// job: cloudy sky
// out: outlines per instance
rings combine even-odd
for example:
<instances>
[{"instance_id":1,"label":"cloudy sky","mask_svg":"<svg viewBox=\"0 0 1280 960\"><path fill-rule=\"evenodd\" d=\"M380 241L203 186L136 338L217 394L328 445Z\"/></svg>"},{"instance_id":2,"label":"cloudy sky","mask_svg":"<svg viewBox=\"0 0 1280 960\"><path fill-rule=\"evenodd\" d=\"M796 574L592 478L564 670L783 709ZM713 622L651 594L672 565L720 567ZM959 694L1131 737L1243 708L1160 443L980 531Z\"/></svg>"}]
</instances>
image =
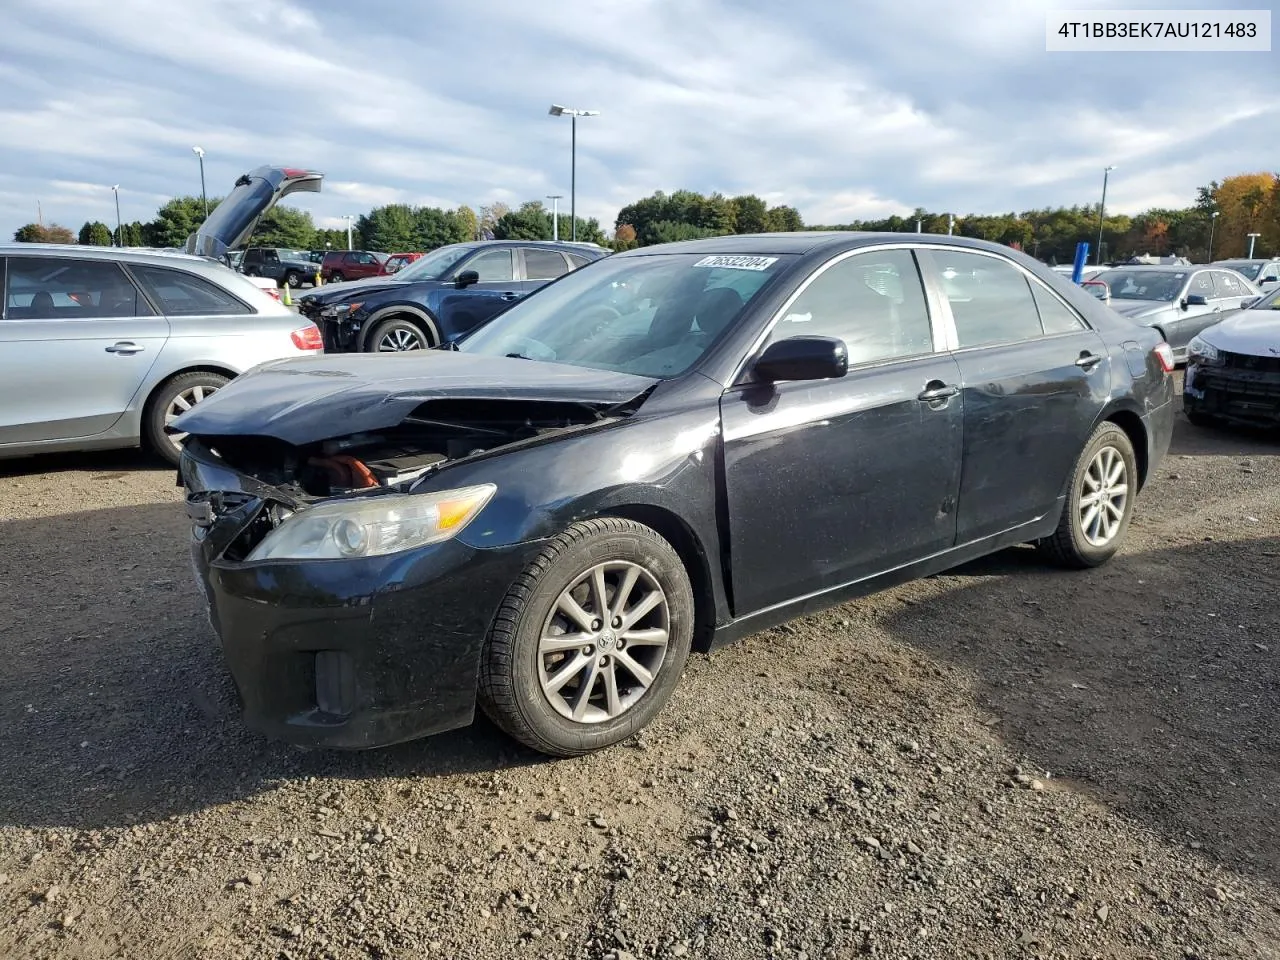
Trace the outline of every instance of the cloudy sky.
<instances>
[{"instance_id":1,"label":"cloudy sky","mask_svg":"<svg viewBox=\"0 0 1280 960\"><path fill-rule=\"evenodd\" d=\"M546 115L551 102L602 111L579 124L578 210L611 226L618 207L661 188L750 193L797 206L808 222L832 223L924 208L963 214L1097 201L1103 166L1114 163L1107 208L1126 211L1192 202L1197 185L1237 172L1276 169L1280 150L1280 54L1046 53L1046 9L1171 7L1175 0L1153 3L913 0L599 0L337 3L320 0L4 0L0 5L0 237L37 216L76 228L88 218L115 224L111 185L118 182L124 220L147 220L169 196L200 192L195 143L205 148L209 192L222 194L239 174L266 161L309 166L327 174L323 193L293 198L324 226L388 201L450 206L520 201L569 191L569 121Z\"/></svg>"}]
</instances>

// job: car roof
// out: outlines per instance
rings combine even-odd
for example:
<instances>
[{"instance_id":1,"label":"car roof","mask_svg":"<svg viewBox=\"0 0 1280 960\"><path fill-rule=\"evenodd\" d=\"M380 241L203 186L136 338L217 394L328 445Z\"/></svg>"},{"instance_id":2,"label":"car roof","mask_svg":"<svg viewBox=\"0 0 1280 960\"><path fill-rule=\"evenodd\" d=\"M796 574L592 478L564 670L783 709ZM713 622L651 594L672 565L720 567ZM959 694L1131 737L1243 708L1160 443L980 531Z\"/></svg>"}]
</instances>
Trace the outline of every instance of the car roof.
<instances>
[{"instance_id":1,"label":"car roof","mask_svg":"<svg viewBox=\"0 0 1280 960\"><path fill-rule=\"evenodd\" d=\"M116 260L127 260L131 262L153 262L163 265L172 265L177 261L188 265L217 263L211 259L179 252L148 248L128 248L65 244L15 243L0 243L0 256L17 255L37 255Z\"/></svg>"},{"instance_id":2,"label":"car roof","mask_svg":"<svg viewBox=\"0 0 1280 960\"><path fill-rule=\"evenodd\" d=\"M1234 258L1230 259L1214 261L1209 265L1216 266L1228 266L1234 264L1266 264L1272 262L1272 259L1266 258Z\"/></svg>"},{"instance_id":3,"label":"car roof","mask_svg":"<svg viewBox=\"0 0 1280 960\"><path fill-rule=\"evenodd\" d=\"M1196 270L1209 269L1211 265L1204 264L1179 265L1175 264L1120 264L1108 269L1132 271L1183 273Z\"/></svg>"},{"instance_id":4,"label":"car roof","mask_svg":"<svg viewBox=\"0 0 1280 960\"><path fill-rule=\"evenodd\" d=\"M830 252L889 243L966 247L977 250L1011 252L1008 246L961 236L907 232L820 231L800 231L741 235L728 235L642 247L614 255L620 257L689 253L740 255L791 254L801 255L820 251Z\"/></svg>"}]
</instances>

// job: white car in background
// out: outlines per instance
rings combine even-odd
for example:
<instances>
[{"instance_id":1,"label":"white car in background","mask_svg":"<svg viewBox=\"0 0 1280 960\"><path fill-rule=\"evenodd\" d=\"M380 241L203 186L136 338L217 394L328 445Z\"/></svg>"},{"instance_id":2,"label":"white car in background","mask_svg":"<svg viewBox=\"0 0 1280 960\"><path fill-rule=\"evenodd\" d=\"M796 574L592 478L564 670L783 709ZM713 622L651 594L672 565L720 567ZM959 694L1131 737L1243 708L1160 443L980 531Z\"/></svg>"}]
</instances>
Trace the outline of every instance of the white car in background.
<instances>
[{"instance_id":1,"label":"white car in background","mask_svg":"<svg viewBox=\"0 0 1280 960\"><path fill-rule=\"evenodd\" d=\"M1182 408L1192 423L1203 426L1226 422L1280 428L1280 284L1275 284L1267 294L1202 331L1189 342Z\"/></svg>"},{"instance_id":2,"label":"white car in background","mask_svg":"<svg viewBox=\"0 0 1280 960\"><path fill-rule=\"evenodd\" d=\"M15 243L0 246L0 459L69 449L95 449L144 445L176 464L181 436L168 433L168 424L241 373L264 362L322 353L320 330L221 261L226 249L243 243L260 217L282 196L299 190L318 191L322 175L301 169L261 167L244 176L188 242L188 254L80 246Z\"/></svg>"}]
</instances>

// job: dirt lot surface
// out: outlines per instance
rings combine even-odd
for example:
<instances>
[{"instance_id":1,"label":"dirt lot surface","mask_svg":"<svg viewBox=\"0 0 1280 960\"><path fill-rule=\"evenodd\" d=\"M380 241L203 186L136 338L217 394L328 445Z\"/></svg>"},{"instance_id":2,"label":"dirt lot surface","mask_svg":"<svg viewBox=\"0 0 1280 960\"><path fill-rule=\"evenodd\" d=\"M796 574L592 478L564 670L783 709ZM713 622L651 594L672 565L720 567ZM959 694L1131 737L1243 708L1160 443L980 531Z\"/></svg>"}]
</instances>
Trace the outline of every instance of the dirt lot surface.
<instances>
[{"instance_id":1,"label":"dirt lot surface","mask_svg":"<svg viewBox=\"0 0 1280 960\"><path fill-rule=\"evenodd\" d=\"M186 522L171 473L132 453L0 463L0 957L239 958L644 958L1051 957L1254 958L1280 956L1280 440L1198 430L1180 421L1173 454L1143 496L1126 550L1107 568L1075 575L1048 569L1019 549L694 657L671 705L641 740L595 757L551 762L514 748L487 724L390 750L358 755L308 753L243 732L189 572Z\"/></svg>"}]
</instances>

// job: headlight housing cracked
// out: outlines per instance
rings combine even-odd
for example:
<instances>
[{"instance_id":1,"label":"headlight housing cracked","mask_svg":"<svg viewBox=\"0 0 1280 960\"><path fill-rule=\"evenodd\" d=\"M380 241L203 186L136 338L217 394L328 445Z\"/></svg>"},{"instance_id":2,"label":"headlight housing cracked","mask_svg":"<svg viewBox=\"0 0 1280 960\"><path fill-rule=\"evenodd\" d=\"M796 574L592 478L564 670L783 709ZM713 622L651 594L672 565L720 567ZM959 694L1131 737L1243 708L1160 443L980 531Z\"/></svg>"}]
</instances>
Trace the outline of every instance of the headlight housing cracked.
<instances>
[{"instance_id":1,"label":"headlight housing cracked","mask_svg":"<svg viewBox=\"0 0 1280 960\"><path fill-rule=\"evenodd\" d=\"M1221 362L1220 350L1201 336L1197 335L1189 342L1187 349L1188 360L1206 365L1214 365Z\"/></svg>"},{"instance_id":2,"label":"headlight housing cracked","mask_svg":"<svg viewBox=\"0 0 1280 960\"><path fill-rule=\"evenodd\" d=\"M282 560L348 559L388 555L451 539L467 526L491 499L497 488L492 483L436 492L327 501L293 513L263 539L247 557L247 561Z\"/></svg>"}]
</instances>

